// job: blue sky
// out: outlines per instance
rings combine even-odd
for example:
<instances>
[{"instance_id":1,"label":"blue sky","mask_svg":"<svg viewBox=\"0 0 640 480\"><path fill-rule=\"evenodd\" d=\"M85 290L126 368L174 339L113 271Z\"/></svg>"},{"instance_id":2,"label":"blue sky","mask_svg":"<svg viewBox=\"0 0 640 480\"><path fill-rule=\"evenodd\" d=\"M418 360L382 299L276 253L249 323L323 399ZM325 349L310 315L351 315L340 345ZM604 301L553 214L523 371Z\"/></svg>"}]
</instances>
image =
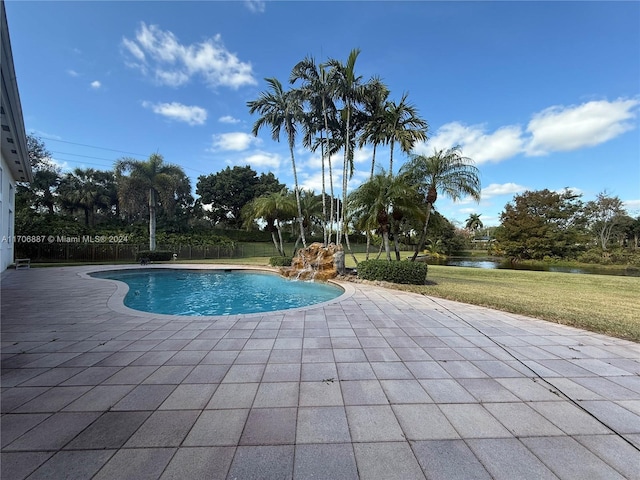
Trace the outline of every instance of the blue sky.
<instances>
[{"instance_id":1,"label":"blue sky","mask_svg":"<svg viewBox=\"0 0 640 480\"><path fill-rule=\"evenodd\" d=\"M41 137L61 167L111 169L115 160L124 156L143 159L158 151L167 162L181 165L191 178L194 190L198 176L217 172L229 165L250 165L258 172L270 171L292 187L291 165L285 138L276 144L265 129L256 139L250 132L257 117L249 115L246 103L267 88L264 77L276 77L286 84L292 67L309 54L319 63L331 57L345 61L353 47L361 50L355 70L366 79L378 74L390 88L392 100L399 101L404 92L429 124L429 141L415 147L415 153L431 154L433 150L460 144L464 155L475 160L481 174L482 200L453 202L441 196L436 203L437 210L451 220L463 223L470 213L480 213L485 225L496 225L505 204L526 190L573 188L587 201L603 190L622 199L631 215L640 215L640 2L278 2L274 1L192 2L39 2L7 0L6 7L26 129ZM296 153L300 185L320 191L320 158L298 146ZM371 149L366 148L356 154L356 173L348 188L354 189L369 176ZM388 151L380 148L376 159L388 167ZM395 153L394 164L399 166L407 157Z\"/></svg>"}]
</instances>

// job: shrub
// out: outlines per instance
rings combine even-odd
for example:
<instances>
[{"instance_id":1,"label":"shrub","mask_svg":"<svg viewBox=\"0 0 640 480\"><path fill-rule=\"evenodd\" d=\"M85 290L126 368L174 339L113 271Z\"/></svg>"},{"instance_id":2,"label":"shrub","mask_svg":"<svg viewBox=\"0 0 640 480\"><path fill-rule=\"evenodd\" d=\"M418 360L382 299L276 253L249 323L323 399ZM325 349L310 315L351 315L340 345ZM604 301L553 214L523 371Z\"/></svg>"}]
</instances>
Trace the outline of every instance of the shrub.
<instances>
[{"instance_id":1,"label":"shrub","mask_svg":"<svg viewBox=\"0 0 640 480\"><path fill-rule=\"evenodd\" d=\"M292 262L293 259L291 257L281 256L274 256L276 257L272 257L269 259L269 263L271 266L278 267L286 267L291 266Z\"/></svg>"},{"instance_id":2,"label":"shrub","mask_svg":"<svg viewBox=\"0 0 640 480\"><path fill-rule=\"evenodd\" d=\"M148 259L150 261L167 261L173 258L173 251L146 251L139 251L136 256L136 260L139 261L144 258Z\"/></svg>"},{"instance_id":3,"label":"shrub","mask_svg":"<svg viewBox=\"0 0 640 480\"><path fill-rule=\"evenodd\" d=\"M358 276L363 279L368 280L388 281L394 283L424 285L426 281L427 271L428 266L426 262L395 261L375 260L367 260L359 263L357 268Z\"/></svg>"}]
</instances>

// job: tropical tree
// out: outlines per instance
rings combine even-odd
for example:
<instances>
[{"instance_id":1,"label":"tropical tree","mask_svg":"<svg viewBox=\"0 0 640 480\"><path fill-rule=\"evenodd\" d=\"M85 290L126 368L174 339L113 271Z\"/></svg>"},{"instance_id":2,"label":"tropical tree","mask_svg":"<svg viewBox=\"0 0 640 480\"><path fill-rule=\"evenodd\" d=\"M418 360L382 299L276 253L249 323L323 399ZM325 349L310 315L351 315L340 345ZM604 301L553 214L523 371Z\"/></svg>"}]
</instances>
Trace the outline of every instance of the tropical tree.
<instances>
[{"instance_id":1,"label":"tropical tree","mask_svg":"<svg viewBox=\"0 0 640 480\"><path fill-rule=\"evenodd\" d=\"M293 84L300 79L302 84L300 90L301 98L310 106L305 118L305 128L304 145L315 150L319 146L321 150L322 207L323 211L323 239L325 246L330 240L330 235L327 227L328 219L332 219L334 214L332 202L327 216L326 180L326 169L329 173L330 197L334 198L334 190L331 154L328 143L330 133L329 118L335 118L335 106L331 94L328 72L323 65L317 66L313 57L307 57L293 67L290 77L290 83ZM319 142L314 142L314 137L316 133L320 134Z\"/></svg>"},{"instance_id":2,"label":"tropical tree","mask_svg":"<svg viewBox=\"0 0 640 480\"><path fill-rule=\"evenodd\" d=\"M250 166L240 166L228 167L214 174L204 175L199 176L196 186L196 192L201 198L202 203L211 206L208 215L215 223L223 223L239 229L242 224L241 211L245 204L258 197L271 192L278 192L285 187L272 173L258 175Z\"/></svg>"},{"instance_id":3,"label":"tropical tree","mask_svg":"<svg viewBox=\"0 0 640 480\"><path fill-rule=\"evenodd\" d=\"M439 191L455 201L464 196L469 196L476 201L480 200L480 188L479 172L472 159L462 156L460 147L456 146L446 150L437 150L429 157L421 155L412 155L407 163L400 170L401 174L406 174L418 187L420 192L424 199L424 225L412 259L413 262L424 246L430 215L438 196Z\"/></svg>"},{"instance_id":4,"label":"tropical tree","mask_svg":"<svg viewBox=\"0 0 640 480\"><path fill-rule=\"evenodd\" d=\"M330 69L330 79L333 96L342 102L342 108L339 115L341 127L340 132L341 137L340 142L344 152L342 183L342 195L343 199L342 210L342 226L341 230L345 237L349 251L350 249L347 230L347 201L348 179L353 175L353 151L355 143L355 132L353 132L352 117L357 104L364 98L365 89L361 76L355 76L355 65L360 49L353 49L350 53L346 63L333 59L328 60L327 65Z\"/></svg>"},{"instance_id":5,"label":"tropical tree","mask_svg":"<svg viewBox=\"0 0 640 480\"><path fill-rule=\"evenodd\" d=\"M480 219L481 214L477 214L473 213L474 214L470 214L466 221L465 226L467 230L475 233L476 232L484 227L483 223Z\"/></svg>"},{"instance_id":6,"label":"tropical tree","mask_svg":"<svg viewBox=\"0 0 640 480\"><path fill-rule=\"evenodd\" d=\"M386 108L388 105L387 99L390 92L387 86L383 83L381 79L374 77L365 88L364 98L362 102L363 128L358 143L359 148L363 148L365 144L371 144L373 148L372 155L370 178L373 178L375 171L377 146L387 142L386 128L387 126L387 113Z\"/></svg>"},{"instance_id":7,"label":"tropical tree","mask_svg":"<svg viewBox=\"0 0 640 480\"><path fill-rule=\"evenodd\" d=\"M160 154L152 154L147 161L141 161L128 158L121 159L116 162L115 168L120 200L123 205L139 202L141 192L145 192L148 201L149 219L149 249L153 252L156 248L156 219L158 200L168 210L172 209L176 202L176 197L183 194L186 189L190 190L189 180L180 166L169 164L165 164L163 158Z\"/></svg>"},{"instance_id":8,"label":"tropical tree","mask_svg":"<svg viewBox=\"0 0 640 480\"><path fill-rule=\"evenodd\" d=\"M81 210L84 215L85 226L95 226L95 217L98 209L109 210L111 206L110 188L114 183L114 177L113 172L103 172L90 168L86 169L76 168L73 172L67 173L62 179L57 190L63 208L72 212L77 209Z\"/></svg>"},{"instance_id":9,"label":"tropical tree","mask_svg":"<svg viewBox=\"0 0 640 480\"><path fill-rule=\"evenodd\" d=\"M306 248L306 240L304 231L299 188L294 152L295 142L297 131L296 125L303 120L302 99L297 91L285 91L280 81L275 78L265 78L271 90L262 92L257 100L246 102L251 114L258 112L261 116L254 124L252 132L254 136L258 135L260 129L264 126L270 126L273 140L279 142L280 132L283 127L287 135L294 180L294 189L298 212L298 219L303 244Z\"/></svg>"},{"instance_id":10,"label":"tropical tree","mask_svg":"<svg viewBox=\"0 0 640 480\"><path fill-rule=\"evenodd\" d=\"M388 102L385 109L385 118L384 135L390 146L390 151L389 172L393 175L393 164L394 146L397 141L402 151L408 154L413 148L417 141L426 141L427 137L426 133L428 128L427 122L420 118L416 107L407 102L407 92L402 97L400 103Z\"/></svg>"},{"instance_id":11,"label":"tropical tree","mask_svg":"<svg viewBox=\"0 0 640 480\"><path fill-rule=\"evenodd\" d=\"M387 260L391 261L390 235L393 223L393 211L400 210L415 213L418 202L418 193L414 186L401 176L393 177L388 173L381 171L368 181L361 185L349 195L349 212L360 228L366 231L374 230L381 234Z\"/></svg>"},{"instance_id":12,"label":"tropical tree","mask_svg":"<svg viewBox=\"0 0 640 480\"><path fill-rule=\"evenodd\" d=\"M293 197L289 195L285 187L278 192L273 192L254 199L244 206L242 216L245 226L250 226L256 219L262 219L265 223L265 230L271 233L272 240L275 248L281 256L285 256L284 244L282 234L282 223L296 216L296 205ZM279 237L276 239L276 232Z\"/></svg>"}]
</instances>

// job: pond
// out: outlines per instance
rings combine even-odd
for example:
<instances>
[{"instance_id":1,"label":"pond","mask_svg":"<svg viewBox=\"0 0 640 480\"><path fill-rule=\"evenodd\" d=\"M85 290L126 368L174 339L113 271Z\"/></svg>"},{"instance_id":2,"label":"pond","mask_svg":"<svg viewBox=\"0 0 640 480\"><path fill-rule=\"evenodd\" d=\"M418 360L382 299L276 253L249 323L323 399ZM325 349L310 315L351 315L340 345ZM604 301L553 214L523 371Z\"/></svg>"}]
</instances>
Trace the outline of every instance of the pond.
<instances>
[{"instance_id":1,"label":"pond","mask_svg":"<svg viewBox=\"0 0 640 480\"><path fill-rule=\"evenodd\" d=\"M491 258L448 257L445 259L430 259L426 262L431 265L457 266L490 269L503 269L522 270L543 271L567 273L582 274L596 274L626 276L640 276L640 268L606 268L595 266L583 266L579 267L565 266L560 266L548 264L538 264L534 265L517 263L513 263L508 260Z\"/></svg>"}]
</instances>

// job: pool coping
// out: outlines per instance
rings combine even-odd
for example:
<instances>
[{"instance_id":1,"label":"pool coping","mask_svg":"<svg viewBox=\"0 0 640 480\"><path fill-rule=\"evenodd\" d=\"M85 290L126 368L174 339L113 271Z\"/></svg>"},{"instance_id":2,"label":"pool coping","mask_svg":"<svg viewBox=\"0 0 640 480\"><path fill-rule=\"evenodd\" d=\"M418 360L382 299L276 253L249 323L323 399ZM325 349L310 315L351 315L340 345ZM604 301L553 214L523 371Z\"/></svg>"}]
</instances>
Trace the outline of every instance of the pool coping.
<instances>
[{"instance_id":1,"label":"pool coping","mask_svg":"<svg viewBox=\"0 0 640 480\"><path fill-rule=\"evenodd\" d=\"M210 321L214 319L233 319L261 317L267 314L292 313L297 311L319 309L349 299L355 292L355 288L351 283L330 279L326 282L336 285L342 289L343 293L334 299L305 306L287 309L243 314L219 315L176 315L146 312L129 308L124 304L124 300L129 290L129 286L122 281L92 277L92 273L123 270L142 270L146 269L155 270L239 270L260 271L279 274L278 269L268 267L219 264L156 264L143 266L137 265L98 265L94 268L76 273L82 278L86 279L110 282L116 286L116 290L109 298L107 305L113 312L149 319L153 318L176 319L189 319L195 321Z\"/></svg>"}]
</instances>

